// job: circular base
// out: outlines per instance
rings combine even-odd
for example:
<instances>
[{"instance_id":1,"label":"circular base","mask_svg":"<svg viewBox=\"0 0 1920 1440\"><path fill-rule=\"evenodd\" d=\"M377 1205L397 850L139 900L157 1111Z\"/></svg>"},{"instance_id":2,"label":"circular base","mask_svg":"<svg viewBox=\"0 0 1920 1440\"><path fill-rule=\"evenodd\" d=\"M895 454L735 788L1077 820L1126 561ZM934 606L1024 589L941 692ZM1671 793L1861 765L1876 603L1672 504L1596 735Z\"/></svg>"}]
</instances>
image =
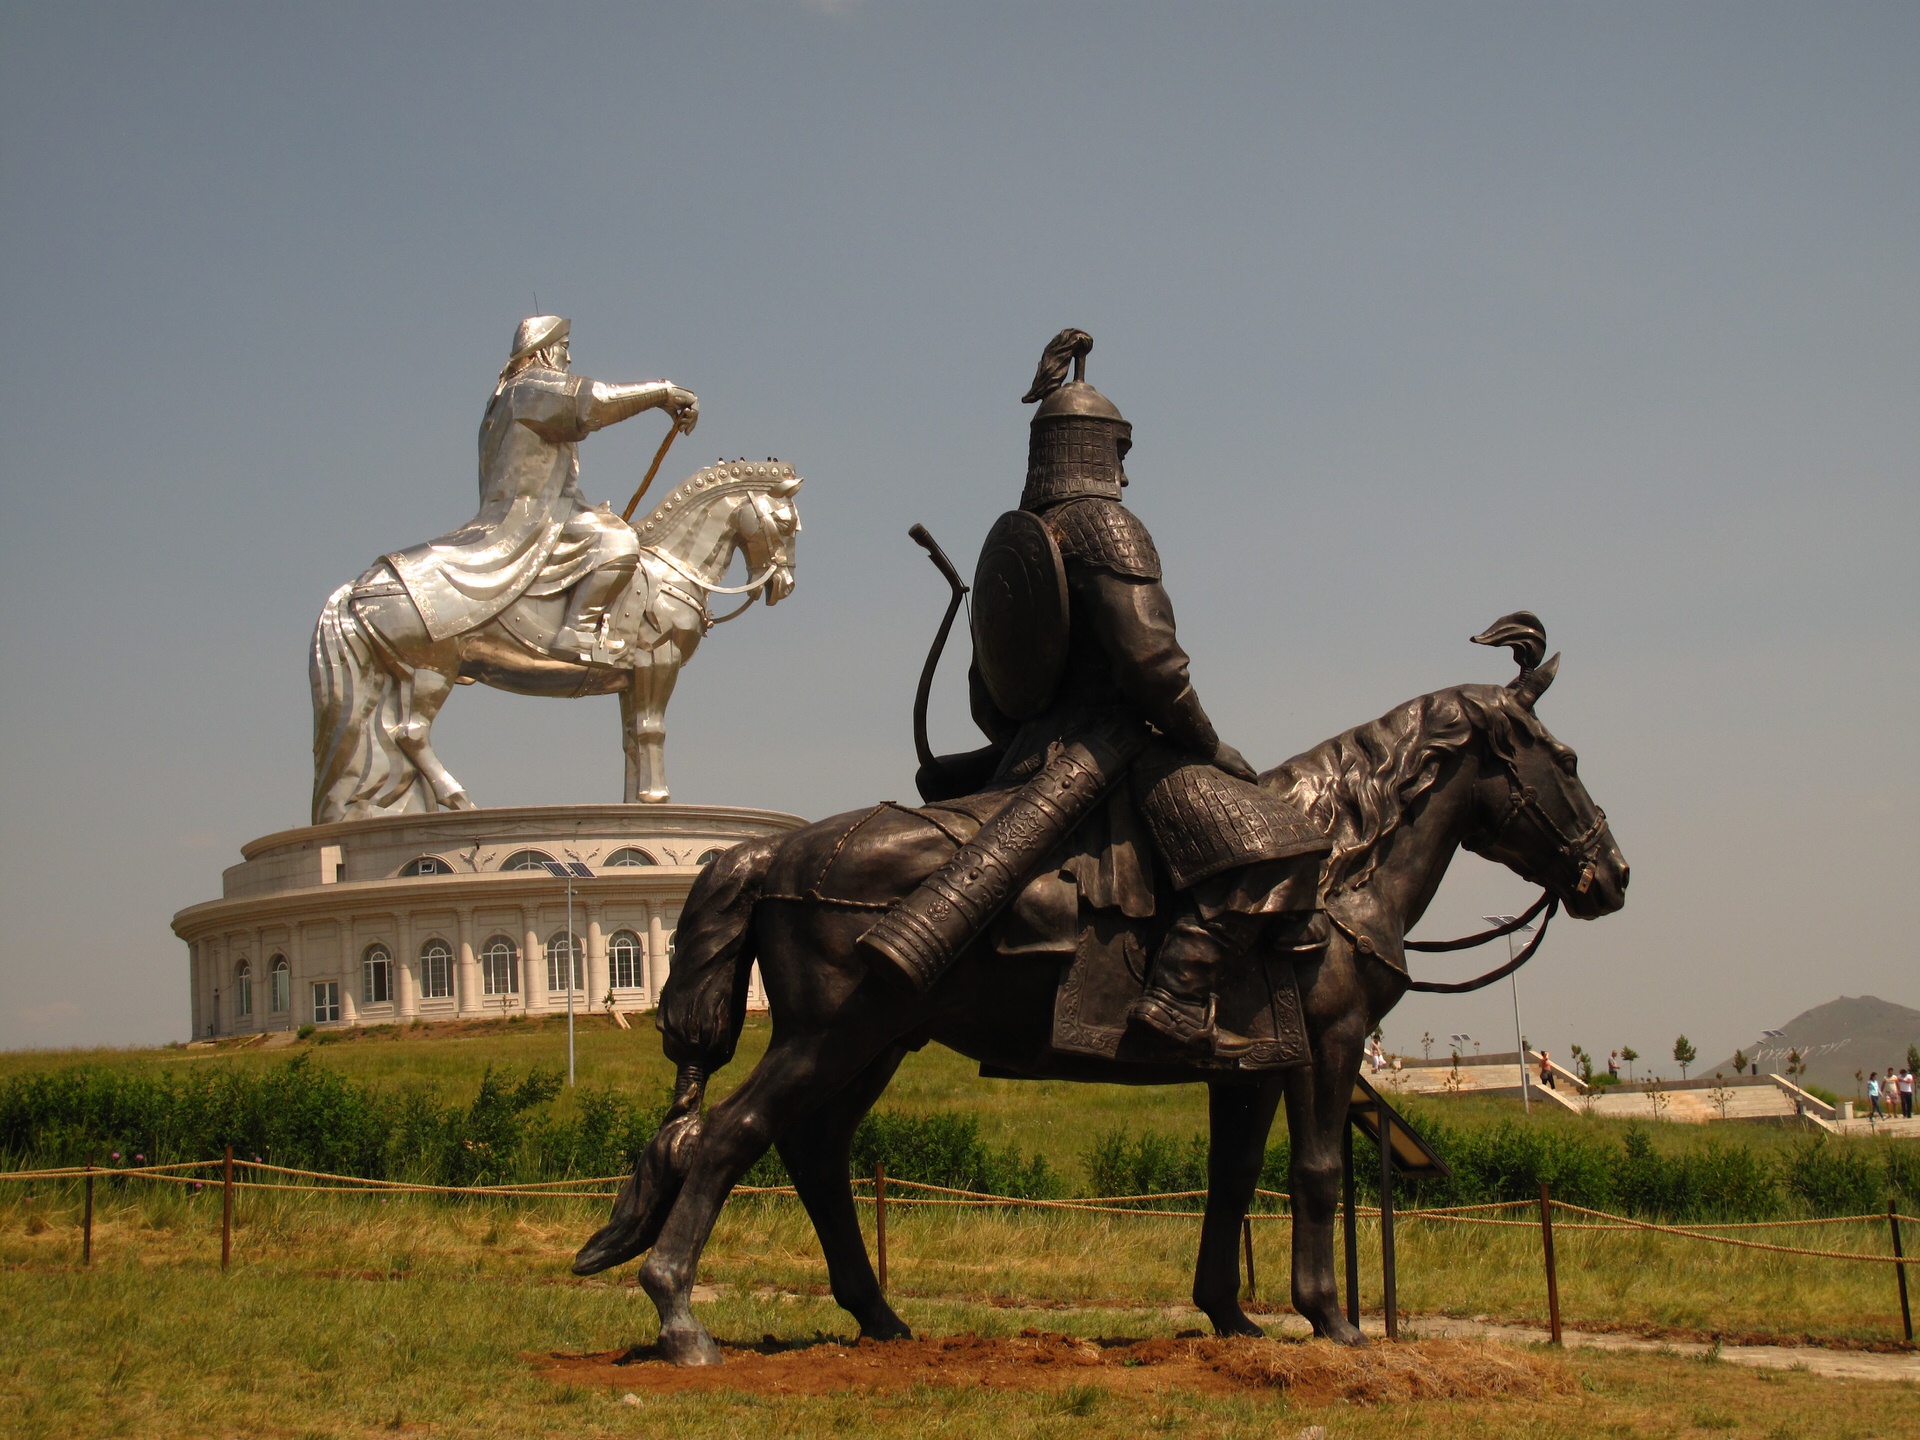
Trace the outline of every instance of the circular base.
<instances>
[{"instance_id":1,"label":"circular base","mask_svg":"<svg viewBox=\"0 0 1920 1440\"><path fill-rule=\"evenodd\" d=\"M572 889L571 929L585 954L584 983L571 997L575 1011L651 1009L666 975L671 938L688 891L708 858L742 841L799 828L800 816L738 807L621 804L480 809L381 817L278 832L250 842L223 876L223 896L176 913L172 929L190 948L194 1037L329 1026L567 1010L565 947ZM556 877L544 861L587 870Z\"/></svg>"}]
</instances>

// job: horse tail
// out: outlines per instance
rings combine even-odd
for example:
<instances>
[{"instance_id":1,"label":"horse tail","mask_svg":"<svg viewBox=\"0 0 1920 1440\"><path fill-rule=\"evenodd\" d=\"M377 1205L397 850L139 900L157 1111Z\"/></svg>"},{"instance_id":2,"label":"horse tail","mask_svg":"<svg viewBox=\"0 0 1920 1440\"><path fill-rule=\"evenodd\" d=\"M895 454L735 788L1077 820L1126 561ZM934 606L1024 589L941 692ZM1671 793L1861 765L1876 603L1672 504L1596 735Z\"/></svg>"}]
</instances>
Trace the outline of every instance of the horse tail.
<instances>
[{"instance_id":1,"label":"horse tail","mask_svg":"<svg viewBox=\"0 0 1920 1440\"><path fill-rule=\"evenodd\" d=\"M350 604L353 584L340 585L328 598L315 625L309 657L309 677L313 703L314 781L311 812L314 825L356 817L371 797L390 790L396 797L419 779L413 765L394 741L400 698L395 680L380 663L374 643L353 614Z\"/></svg>"},{"instance_id":2,"label":"horse tail","mask_svg":"<svg viewBox=\"0 0 1920 1440\"><path fill-rule=\"evenodd\" d=\"M665 1053L677 1066L674 1095L664 1120L617 1197L609 1221L579 1250L572 1268L577 1275L593 1275L640 1255L654 1245L678 1196L702 1137L706 1078L732 1059L744 1023L748 986L754 961L752 916L779 843L774 836L739 843L709 863L695 880L676 930L669 979L662 988L656 1022L663 1035Z\"/></svg>"}]
</instances>

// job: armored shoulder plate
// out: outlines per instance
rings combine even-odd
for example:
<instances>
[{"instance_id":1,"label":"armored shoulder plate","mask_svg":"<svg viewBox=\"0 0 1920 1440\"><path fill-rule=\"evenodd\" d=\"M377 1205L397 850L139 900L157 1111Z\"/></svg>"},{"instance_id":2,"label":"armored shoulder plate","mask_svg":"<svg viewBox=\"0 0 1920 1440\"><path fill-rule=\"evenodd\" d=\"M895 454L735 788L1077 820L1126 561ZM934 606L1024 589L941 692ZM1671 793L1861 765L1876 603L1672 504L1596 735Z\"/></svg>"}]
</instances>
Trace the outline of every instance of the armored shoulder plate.
<instances>
[{"instance_id":1,"label":"armored shoulder plate","mask_svg":"<svg viewBox=\"0 0 1920 1440\"><path fill-rule=\"evenodd\" d=\"M1161 565L1152 537L1140 520L1120 503L1090 496L1047 510L1043 517L1064 558L1103 568L1121 576L1157 581L1161 578Z\"/></svg>"},{"instance_id":2,"label":"armored shoulder plate","mask_svg":"<svg viewBox=\"0 0 1920 1440\"><path fill-rule=\"evenodd\" d=\"M1067 581L1060 552L1046 524L1030 512L1016 510L1005 513L990 530L979 559L973 590L972 625L976 665L990 697L1002 713L1019 722L1040 714L1052 700L1065 665L1069 634Z\"/></svg>"}]
</instances>

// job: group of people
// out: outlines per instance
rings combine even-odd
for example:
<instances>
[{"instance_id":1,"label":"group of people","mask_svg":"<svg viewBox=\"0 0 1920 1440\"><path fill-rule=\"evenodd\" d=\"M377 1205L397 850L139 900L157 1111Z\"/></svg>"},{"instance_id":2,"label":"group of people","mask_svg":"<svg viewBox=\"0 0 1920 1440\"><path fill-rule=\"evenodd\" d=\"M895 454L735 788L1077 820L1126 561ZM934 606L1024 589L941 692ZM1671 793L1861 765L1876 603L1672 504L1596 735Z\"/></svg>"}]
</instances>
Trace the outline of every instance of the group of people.
<instances>
[{"instance_id":1,"label":"group of people","mask_svg":"<svg viewBox=\"0 0 1920 1440\"><path fill-rule=\"evenodd\" d=\"M1891 1065L1887 1069L1883 1080L1878 1071L1868 1075L1867 1086L1870 1118L1894 1118L1897 1105L1900 1118L1912 1119L1913 1113L1914 1077L1912 1065L1897 1070Z\"/></svg>"}]
</instances>

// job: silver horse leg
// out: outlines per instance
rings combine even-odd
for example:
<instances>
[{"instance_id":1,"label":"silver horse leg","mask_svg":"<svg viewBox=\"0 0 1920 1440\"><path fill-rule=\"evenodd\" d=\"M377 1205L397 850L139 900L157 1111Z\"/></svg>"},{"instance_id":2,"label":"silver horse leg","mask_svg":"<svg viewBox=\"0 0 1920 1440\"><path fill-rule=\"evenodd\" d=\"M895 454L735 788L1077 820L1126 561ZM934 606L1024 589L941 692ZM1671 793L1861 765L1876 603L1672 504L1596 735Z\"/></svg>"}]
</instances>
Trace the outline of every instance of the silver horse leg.
<instances>
[{"instance_id":1,"label":"silver horse leg","mask_svg":"<svg viewBox=\"0 0 1920 1440\"><path fill-rule=\"evenodd\" d=\"M665 710L676 681L682 655L676 642L668 640L637 661L629 686L621 692L623 741L626 757L626 802L665 803L670 799L665 767Z\"/></svg>"},{"instance_id":2,"label":"silver horse leg","mask_svg":"<svg viewBox=\"0 0 1920 1440\"><path fill-rule=\"evenodd\" d=\"M455 684L451 675L424 668L416 668L404 692L406 699L403 717L393 733L395 743L426 780L438 806L450 810L476 808L464 788L447 769L431 745L431 725Z\"/></svg>"}]
</instances>

